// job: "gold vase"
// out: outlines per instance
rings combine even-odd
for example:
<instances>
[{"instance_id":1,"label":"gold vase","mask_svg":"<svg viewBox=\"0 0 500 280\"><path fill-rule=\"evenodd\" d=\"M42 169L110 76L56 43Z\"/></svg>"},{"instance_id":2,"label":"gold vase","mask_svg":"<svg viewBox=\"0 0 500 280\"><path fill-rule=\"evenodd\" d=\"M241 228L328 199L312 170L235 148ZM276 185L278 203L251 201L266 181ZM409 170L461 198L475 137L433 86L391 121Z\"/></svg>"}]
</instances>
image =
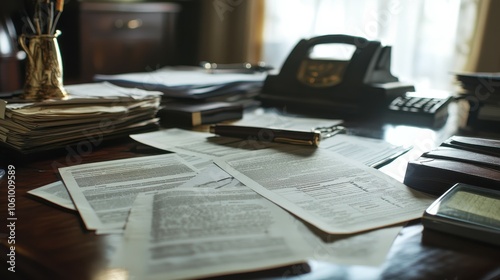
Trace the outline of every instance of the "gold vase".
<instances>
[{"instance_id":1,"label":"gold vase","mask_svg":"<svg viewBox=\"0 0 500 280\"><path fill-rule=\"evenodd\" d=\"M59 30L53 35L46 34L38 35L26 35L22 34L19 39L20 45L26 53L28 58L26 66L26 78L22 98L32 100L57 99L64 98L67 94L63 86L63 75L62 62L59 48L57 38L60 34Z\"/></svg>"}]
</instances>

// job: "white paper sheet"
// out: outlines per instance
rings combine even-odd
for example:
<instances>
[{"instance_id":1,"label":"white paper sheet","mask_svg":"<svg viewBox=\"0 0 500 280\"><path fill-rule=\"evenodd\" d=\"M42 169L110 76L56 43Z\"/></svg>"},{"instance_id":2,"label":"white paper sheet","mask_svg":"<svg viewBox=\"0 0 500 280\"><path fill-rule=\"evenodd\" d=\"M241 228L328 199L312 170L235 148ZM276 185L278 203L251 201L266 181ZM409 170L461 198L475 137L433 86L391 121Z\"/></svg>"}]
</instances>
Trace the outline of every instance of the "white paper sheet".
<instances>
[{"instance_id":1,"label":"white paper sheet","mask_svg":"<svg viewBox=\"0 0 500 280\"><path fill-rule=\"evenodd\" d=\"M294 224L298 232L305 238L313 252L309 260L325 261L338 264L350 265L373 266L378 266L383 263L389 251L392 244L402 227L402 225L391 226L362 233L350 235L333 235L313 230L305 225L302 221L294 218ZM216 165L212 164L196 176L178 187L177 189L202 188L206 189L207 191L219 189L239 187L240 190L246 190L250 193L255 192L243 184Z\"/></svg>"},{"instance_id":2,"label":"white paper sheet","mask_svg":"<svg viewBox=\"0 0 500 280\"><path fill-rule=\"evenodd\" d=\"M217 85L235 82L248 81L256 81L254 82L264 81L267 75L266 73L245 74L237 73L212 74L206 71L201 70L197 71L193 71L193 69L185 70L169 67L165 67L155 71L145 72L131 73L112 75L96 75L95 79L102 80L106 80L110 81L117 80L123 80L144 85L153 84L151 85L159 84L167 87L190 86Z\"/></svg>"},{"instance_id":3,"label":"white paper sheet","mask_svg":"<svg viewBox=\"0 0 500 280\"><path fill-rule=\"evenodd\" d=\"M66 208L72 210L77 210L66 187L62 181L56 181L56 182L28 191L28 193L48 201L55 204ZM212 161L194 156L182 154L177 154L198 170L201 170L212 164ZM97 231L99 233L114 233L123 231L122 229L116 230L117 229L112 229L107 231L103 230Z\"/></svg>"},{"instance_id":4,"label":"white paper sheet","mask_svg":"<svg viewBox=\"0 0 500 280\"><path fill-rule=\"evenodd\" d=\"M368 166L377 168L387 163L408 151L411 147L406 147L393 145L383 140L351 135L338 134L333 137L325 139L320 142L320 148L326 149L340 154L350 159L364 164Z\"/></svg>"},{"instance_id":5,"label":"white paper sheet","mask_svg":"<svg viewBox=\"0 0 500 280\"><path fill-rule=\"evenodd\" d=\"M333 235L316 232L316 235L302 223L297 220L297 225L298 229L307 240L314 252L310 260L320 261L324 261L332 263L346 265L369 266L377 267L383 264L389 252L393 242L402 228L402 225L395 225L377 229L366 232L349 235Z\"/></svg>"},{"instance_id":6,"label":"white paper sheet","mask_svg":"<svg viewBox=\"0 0 500 280\"><path fill-rule=\"evenodd\" d=\"M198 171L192 166L176 154L167 154L165 155L142 157L78 165L59 169L60 174L87 228L100 230L119 229L124 227L130 209L137 195L142 192L153 192L176 187L195 176Z\"/></svg>"},{"instance_id":7,"label":"white paper sheet","mask_svg":"<svg viewBox=\"0 0 500 280\"><path fill-rule=\"evenodd\" d=\"M219 137L209 133L197 132L174 128L147 133L130 135L133 139L144 144L164 150L190 155L197 156L202 158L211 159L237 153L258 149L262 149L279 144L273 143L260 142L255 140L243 140L235 138Z\"/></svg>"},{"instance_id":8,"label":"white paper sheet","mask_svg":"<svg viewBox=\"0 0 500 280\"><path fill-rule=\"evenodd\" d=\"M164 150L197 156L202 158L211 159L237 153L267 148L286 144L267 143L254 140L242 140L234 138L218 137L208 133L189 131L175 128L140 134L131 135L131 138L146 145ZM336 135L333 137L325 139L320 142L320 148L336 152L355 161L363 163L369 166L376 167L400 155L408 150L407 148L393 145L385 141L376 139L347 135ZM299 123L298 130L304 130L314 122L303 121ZM271 124L274 121L269 119Z\"/></svg>"},{"instance_id":9,"label":"white paper sheet","mask_svg":"<svg viewBox=\"0 0 500 280\"><path fill-rule=\"evenodd\" d=\"M234 121L232 124L237 125L262 127L280 129L288 129L302 131L311 131L318 127L328 127L340 124L343 121L336 119L332 119L312 118L291 116L283 115L267 109L265 110L261 108L249 112L246 112L241 120Z\"/></svg>"},{"instance_id":10,"label":"white paper sheet","mask_svg":"<svg viewBox=\"0 0 500 280\"><path fill-rule=\"evenodd\" d=\"M56 182L28 191L28 193L46 200L55 204L71 210L76 210L76 209L67 190L62 181L56 181Z\"/></svg>"},{"instance_id":11,"label":"white paper sheet","mask_svg":"<svg viewBox=\"0 0 500 280\"><path fill-rule=\"evenodd\" d=\"M421 217L424 210L429 206L433 199L410 189L401 183L386 175L376 170L350 160L335 153L322 149L289 145L284 145L279 148L275 148L228 156L221 159L214 159L215 163L237 179L260 194L325 232L333 234L346 234L364 231L398 223Z\"/></svg>"},{"instance_id":12,"label":"white paper sheet","mask_svg":"<svg viewBox=\"0 0 500 280\"><path fill-rule=\"evenodd\" d=\"M258 270L305 262L311 254L311 249L295 228L292 216L259 195L244 189L228 187L219 190L198 188L171 189L151 195L141 194L132 208L125 232L125 241L123 251L113 263L113 267L129 268L130 277L136 279L184 279Z\"/></svg>"},{"instance_id":13,"label":"white paper sheet","mask_svg":"<svg viewBox=\"0 0 500 280\"><path fill-rule=\"evenodd\" d=\"M169 279L199 277L261 269L273 266L273 261L266 252L272 248L260 248L252 246L238 253L236 257L231 259L228 265L220 260L233 252L229 249L238 249L242 246L237 236L216 234L213 229L221 227L225 231L236 233L248 230L249 225L265 221L261 213L267 213L279 214L280 229L272 234L285 236L288 240L292 235L299 243L293 246L299 260L303 259L332 262L338 264L377 266L383 262L401 226L389 227L354 235L335 235L315 234L299 220L255 193L218 167L213 165L182 185L166 192L168 199L165 203L160 215L155 218L147 215L151 211L152 197L148 198L134 207L126 229L124 246L114 260L112 267L126 267L133 276L139 279ZM163 242L152 242L146 238L159 229L150 225L152 229L148 230L148 221L157 221L170 215L166 222L161 223L162 233L166 234L169 227L175 234ZM213 248L211 252L204 251L176 250L165 251L166 248L209 248L209 244L222 238L237 242L234 248L222 247ZM224 210L226 212L217 214L216 226L212 225L211 220L203 216L217 213ZM227 223L220 220L231 215L237 216L238 220ZM184 199L182 204L176 202L180 197L192 199L194 207L187 206L188 199ZM185 230L192 231L191 227L196 227L194 236L182 234ZM160 256L159 252L165 253L163 257L152 261L152 255ZM172 228L179 228L181 224L188 224L179 231L173 231ZM307 244L297 236L298 233L306 240ZM231 196L228 200L221 199L226 195ZM258 227L252 226L250 232ZM248 239L254 235L245 235ZM137 260L147 260L142 263ZM144 276L149 273L150 278ZM220 251L221 248L229 251ZM244 214L248 211L250 216Z\"/></svg>"}]
</instances>

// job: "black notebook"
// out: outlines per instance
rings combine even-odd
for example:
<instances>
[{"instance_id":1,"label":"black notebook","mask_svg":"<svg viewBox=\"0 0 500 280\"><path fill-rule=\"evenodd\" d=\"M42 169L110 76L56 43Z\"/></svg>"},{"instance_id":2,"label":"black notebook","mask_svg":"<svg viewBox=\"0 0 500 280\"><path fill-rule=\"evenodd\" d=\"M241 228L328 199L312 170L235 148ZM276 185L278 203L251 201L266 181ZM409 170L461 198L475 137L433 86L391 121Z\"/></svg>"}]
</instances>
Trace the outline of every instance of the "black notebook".
<instances>
[{"instance_id":1,"label":"black notebook","mask_svg":"<svg viewBox=\"0 0 500 280\"><path fill-rule=\"evenodd\" d=\"M224 121L241 119L243 115L243 106L239 104L234 104L226 102L194 103L183 103L176 102L172 103L168 103L163 106L158 113L158 116L162 125L175 126L185 126L189 127L207 124L213 124Z\"/></svg>"}]
</instances>

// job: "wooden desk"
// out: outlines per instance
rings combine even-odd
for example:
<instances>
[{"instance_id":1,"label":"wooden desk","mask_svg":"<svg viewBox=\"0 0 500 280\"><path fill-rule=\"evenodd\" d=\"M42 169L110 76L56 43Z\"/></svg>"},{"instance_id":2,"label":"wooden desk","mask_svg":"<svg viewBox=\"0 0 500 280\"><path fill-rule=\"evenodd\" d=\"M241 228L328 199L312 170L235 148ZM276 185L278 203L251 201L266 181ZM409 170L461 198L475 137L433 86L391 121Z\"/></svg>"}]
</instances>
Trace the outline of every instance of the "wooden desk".
<instances>
[{"instance_id":1,"label":"wooden desk","mask_svg":"<svg viewBox=\"0 0 500 280\"><path fill-rule=\"evenodd\" d=\"M115 242L112 237L104 235L99 236L86 229L78 213L58 207L29 195L27 191L53 182L59 179L57 170L52 167L159 154L164 152L140 144L128 139L123 139L101 144L80 154L75 150L65 150L47 154L42 157L21 159L7 158L3 152L0 158L0 167L6 169L9 164L15 166L15 215L17 219L15 231L15 274L6 270L7 266L2 266L0 279L122 279L118 277L113 278L113 271L105 271L106 263L110 255L109 246ZM419 221L413 221L405 227L395 241L383 267L348 266L317 262L252 273L219 277L215 279L249 279L262 278L289 279L476 279L491 279L500 277L500 248L447 235L424 231ZM422 148L438 144L452 132L456 119L450 118L449 125L438 131L422 128L384 126L380 135L392 141L397 141L397 135L410 138ZM5 175L0 182L1 255L0 259L4 265L8 260L10 230L6 229L7 219L7 179ZM404 163L408 158L401 158L382 169L395 177L404 175ZM405 154L406 157L418 156L416 151Z\"/></svg>"}]
</instances>

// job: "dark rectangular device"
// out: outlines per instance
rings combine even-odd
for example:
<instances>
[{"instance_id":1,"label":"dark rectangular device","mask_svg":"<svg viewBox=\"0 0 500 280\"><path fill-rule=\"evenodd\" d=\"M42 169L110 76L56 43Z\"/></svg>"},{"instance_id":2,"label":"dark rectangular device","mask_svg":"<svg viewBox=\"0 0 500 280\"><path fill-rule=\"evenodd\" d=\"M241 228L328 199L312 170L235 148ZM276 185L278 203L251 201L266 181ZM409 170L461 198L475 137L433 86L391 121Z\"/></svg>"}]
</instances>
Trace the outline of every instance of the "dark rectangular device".
<instances>
[{"instance_id":1,"label":"dark rectangular device","mask_svg":"<svg viewBox=\"0 0 500 280\"><path fill-rule=\"evenodd\" d=\"M391 47L382 45L377 41L371 41L364 38L345 35L325 35L307 39L300 40L288 57L277 75L268 75L265 81L259 97L264 106L282 108L289 112L297 112L309 114L340 117L365 115L376 112L383 112L391 100L410 91L414 91L413 85L400 82L390 71L391 53ZM329 58L317 58L310 56L317 45L340 45L346 48L355 47L350 60Z\"/></svg>"},{"instance_id":2,"label":"dark rectangular device","mask_svg":"<svg viewBox=\"0 0 500 280\"><path fill-rule=\"evenodd\" d=\"M451 96L438 97L422 96L418 96L408 93L405 95L397 97L390 102L385 113L385 120L390 123L395 123L419 126L432 127L438 127L444 125L448 116L448 105L453 100Z\"/></svg>"},{"instance_id":3,"label":"dark rectangular device","mask_svg":"<svg viewBox=\"0 0 500 280\"><path fill-rule=\"evenodd\" d=\"M458 183L436 200L424 213L422 219L422 223L425 228L448 233L500 246L500 191L483 188L466 184Z\"/></svg>"}]
</instances>

